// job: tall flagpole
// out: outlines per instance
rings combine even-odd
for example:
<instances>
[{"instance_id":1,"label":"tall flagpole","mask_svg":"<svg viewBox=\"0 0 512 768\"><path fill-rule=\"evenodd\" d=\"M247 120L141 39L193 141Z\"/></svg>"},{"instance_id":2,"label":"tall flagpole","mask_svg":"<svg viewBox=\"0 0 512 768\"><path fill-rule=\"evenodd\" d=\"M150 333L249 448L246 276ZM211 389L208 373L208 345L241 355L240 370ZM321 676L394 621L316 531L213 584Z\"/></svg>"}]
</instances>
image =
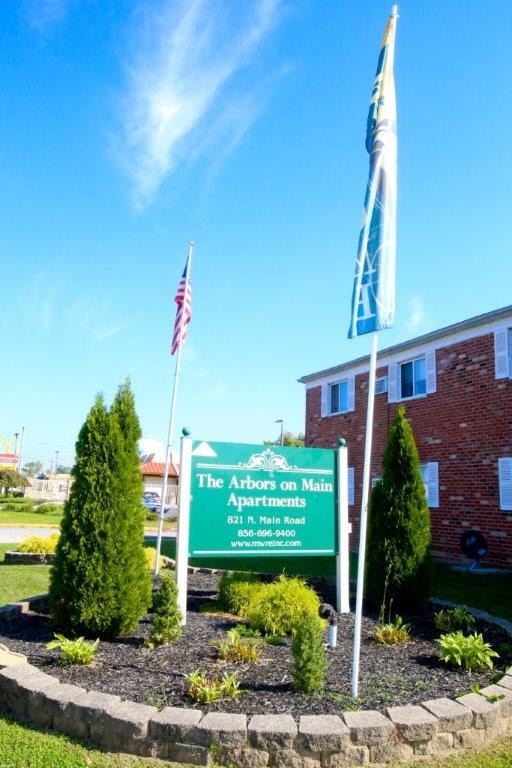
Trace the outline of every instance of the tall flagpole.
<instances>
[{"instance_id":1,"label":"tall flagpole","mask_svg":"<svg viewBox=\"0 0 512 768\"><path fill-rule=\"evenodd\" d=\"M164 516L164 511L168 486L168 474L172 455L171 444L174 422L177 388L180 368L183 332L186 325L184 321L185 306L183 306L183 316L180 326L175 369L171 400L171 407L166 448L166 456L161 506L160 507L159 524L157 537L155 562L154 571L155 576L159 574L161 545L162 539ZM185 279L185 286L188 285L191 269L192 259L192 255L194 243L190 241L189 246Z\"/></svg>"},{"instance_id":2,"label":"tall flagpole","mask_svg":"<svg viewBox=\"0 0 512 768\"><path fill-rule=\"evenodd\" d=\"M357 586L353 654L352 683L351 690L353 698L358 696L358 683L360 655L362 608L364 588L367 518L370 478L374 407L377 347L377 333L373 332L371 342L371 347L368 390L367 421L366 425L365 448L360 525Z\"/></svg>"},{"instance_id":3,"label":"tall flagpole","mask_svg":"<svg viewBox=\"0 0 512 768\"><path fill-rule=\"evenodd\" d=\"M357 698L359 673L368 508L370 482L377 352L377 331L392 326L394 317L395 289L396 227L396 103L393 70L396 22L398 17L398 5L393 5L390 19L386 26L373 89L367 125L366 147L370 155L370 169L365 202L365 213L359 241L353 297L352 318L349 338L372 331L368 384L368 398L360 522L359 549L351 693Z\"/></svg>"}]
</instances>

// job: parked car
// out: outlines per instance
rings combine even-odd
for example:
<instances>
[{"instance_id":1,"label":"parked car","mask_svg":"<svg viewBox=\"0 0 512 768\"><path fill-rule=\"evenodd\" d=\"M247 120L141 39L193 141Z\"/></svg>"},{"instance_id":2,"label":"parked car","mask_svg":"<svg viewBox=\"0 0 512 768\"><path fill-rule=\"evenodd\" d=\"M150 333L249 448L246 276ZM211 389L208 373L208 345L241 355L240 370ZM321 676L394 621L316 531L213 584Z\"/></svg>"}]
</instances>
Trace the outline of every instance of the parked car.
<instances>
[{"instance_id":1,"label":"parked car","mask_svg":"<svg viewBox=\"0 0 512 768\"><path fill-rule=\"evenodd\" d=\"M158 493L153 491L147 491L143 493L142 504L150 511L158 514L160 513L161 501L160 497ZM171 513L171 508L169 505L165 505L164 510L164 516L169 516Z\"/></svg>"},{"instance_id":2,"label":"parked car","mask_svg":"<svg viewBox=\"0 0 512 768\"><path fill-rule=\"evenodd\" d=\"M149 491L143 492L142 503L149 511L155 512L159 512L161 500L158 493Z\"/></svg>"}]
</instances>

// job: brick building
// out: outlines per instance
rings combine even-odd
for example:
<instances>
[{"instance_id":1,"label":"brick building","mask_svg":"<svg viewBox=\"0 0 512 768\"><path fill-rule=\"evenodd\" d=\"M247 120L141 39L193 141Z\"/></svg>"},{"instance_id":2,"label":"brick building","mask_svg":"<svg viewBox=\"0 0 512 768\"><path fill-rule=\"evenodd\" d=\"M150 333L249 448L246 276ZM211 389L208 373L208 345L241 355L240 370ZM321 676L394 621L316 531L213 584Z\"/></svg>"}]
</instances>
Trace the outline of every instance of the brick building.
<instances>
[{"instance_id":1,"label":"brick building","mask_svg":"<svg viewBox=\"0 0 512 768\"><path fill-rule=\"evenodd\" d=\"M440 557L455 559L461 557L461 535L466 531L479 531L485 536L489 550L487 562L512 567L512 305L455 324L383 350L378 354L371 475L373 481L380 476L382 456L387 442L389 425L400 403L404 404L418 447L431 515L433 552ZM367 404L369 355L301 378L306 390L306 446L335 447L338 436L347 438L349 471L349 513L353 521L352 549L357 548Z\"/></svg>"}]
</instances>

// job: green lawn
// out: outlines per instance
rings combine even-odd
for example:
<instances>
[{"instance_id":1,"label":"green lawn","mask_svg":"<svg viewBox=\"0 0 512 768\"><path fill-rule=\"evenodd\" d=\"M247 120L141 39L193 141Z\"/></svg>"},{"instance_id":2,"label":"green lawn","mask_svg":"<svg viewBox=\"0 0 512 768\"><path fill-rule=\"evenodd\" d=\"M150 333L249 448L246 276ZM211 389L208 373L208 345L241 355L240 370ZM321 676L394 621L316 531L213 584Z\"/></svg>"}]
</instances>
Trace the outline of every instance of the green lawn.
<instances>
[{"instance_id":1,"label":"green lawn","mask_svg":"<svg viewBox=\"0 0 512 768\"><path fill-rule=\"evenodd\" d=\"M29 525L36 526L55 526L59 527L62 516L62 512L42 514L32 511L11 511L5 510L0 504L0 525L19 526Z\"/></svg>"},{"instance_id":2,"label":"green lawn","mask_svg":"<svg viewBox=\"0 0 512 768\"><path fill-rule=\"evenodd\" d=\"M453 571L448 565L436 565L434 575L432 594L437 597L485 610L492 614L512 620L512 602L509 597L512 593L512 573L479 575L475 573ZM291 575L317 576L322 575L335 576L335 559L331 557L306 557L238 558L194 558L189 560L192 566L203 566L224 569L253 570L263 572L280 573L284 571ZM7 566L3 564L3 553L16 545L0 544L0 605L5 603L47 591L49 566ZM162 543L162 554L175 558L175 540L165 539ZM356 555L352 553L350 563L350 577L353 582L356 578L357 562ZM150 546L155 546L155 540L145 542Z\"/></svg>"},{"instance_id":3,"label":"green lawn","mask_svg":"<svg viewBox=\"0 0 512 768\"><path fill-rule=\"evenodd\" d=\"M59 734L38 731L26 725L17 723L9 717L0 715L0 768L154 768L165 766L169 768L178 768L176 763L162 762L154 760L102 753L98 750L86 748L79 742ZM187 768L181 764L179 768Z\"/></svg>"},{"instance_id":4,"label":"green lawn","mask_svg":"<svg viewBox=\"0 0 512 768\"><path fill-rule=\"evenodd\" d=\"M3 560L5 551L15 548L16 545L10 544L0 544L0 605L17 601L23 598L29 597L44 593L48 590L48 583L50 566L44 565L6 565Z\"/></svg>"}]
</instances>

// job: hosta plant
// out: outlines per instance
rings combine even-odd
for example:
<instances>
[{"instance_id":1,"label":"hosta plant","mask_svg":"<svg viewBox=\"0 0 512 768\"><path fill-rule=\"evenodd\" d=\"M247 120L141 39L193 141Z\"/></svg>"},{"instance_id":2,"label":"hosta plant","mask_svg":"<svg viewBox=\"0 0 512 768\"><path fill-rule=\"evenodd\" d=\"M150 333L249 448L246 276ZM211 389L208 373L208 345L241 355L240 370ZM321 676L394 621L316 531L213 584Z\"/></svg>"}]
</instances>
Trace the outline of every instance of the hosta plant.
<instances>
[{"instance_id":1,"label":"hosta plant","mask_svg":"<svg viewBox=\"0 0 512 768\"><path fill-rule=\"evenodd\" d=\"M453 609L441 610L434 614L434 623L436 628L444 632L460 630L466 634L472 632L475 627L475 617L467 610L465 606L459 606Z\"/></svg>"},{"instance_id":2,"label":"hosta plant","mask_svg":"<svg viewBox=\"0 0 512 768\"><path fill-rule=\"evenodd\" d=\"M216 643L219 659L226 661L242 663L255 663L260 659L261 651L257 646L259 642L257 638L251 638L241 639L236 628L227 632L226 640Z\"/></svg>"},{"instance_id":3,"label":"hosta plant","mask_svg":"<svg viewBox=\"0 0 512 768\"><path fill-rule=\"evenodd\" d=\"M60 648L61 654L61 661L65 664L80 664L87 665L91 663L94 657L99 643L99 638L92 642L88 642L82 637L72 640L67 638L60 634L54 633L54 639L47 644L46 648L50 650Z\"/></svg>"},{"instance_id":4,"label":"hosta plant","mask_svg":"<svg viewBox=\"0 0 512 768\"><path fill-rule=\"evenodd\" d=\"M466 637L460 630L455 632L444 634L436 641L439 647L440 660L460 666L469 670L478 669L493 668L493 663L492 659L499 657L499 654L493 650L490 644L484 641L482 634L475 633Z\"/></svg>"},{"instance_id":5,"label":"hosta plant","mask_svg":"<svg viewBox=\"0 0 512 768\"><path fill-rule=\"evenodd\" d=\"M242 692L238 678L237 673L226 674L221 677L212 678L208 678L206 674L199 671L196 671L185 676L188 684L187 689L188 695L195 701L208 704L223 698L227 698L236 699Z\"/></svg>"}]
</instances>

